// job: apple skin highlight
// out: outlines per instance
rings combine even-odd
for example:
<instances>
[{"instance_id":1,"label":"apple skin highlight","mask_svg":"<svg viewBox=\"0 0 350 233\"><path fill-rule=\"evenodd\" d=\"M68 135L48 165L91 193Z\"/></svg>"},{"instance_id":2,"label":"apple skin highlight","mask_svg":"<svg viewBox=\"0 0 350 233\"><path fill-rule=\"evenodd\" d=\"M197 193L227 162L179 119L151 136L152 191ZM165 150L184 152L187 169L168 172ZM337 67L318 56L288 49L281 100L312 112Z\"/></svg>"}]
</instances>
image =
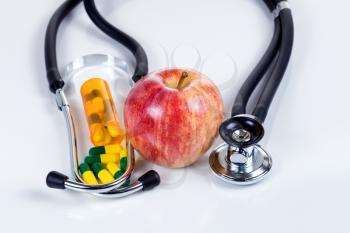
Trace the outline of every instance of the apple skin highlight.
<instances>
[{"instance_id":1,"label":"apple skin highlight","mask_svg":"<svg viewBox=\"0 0 350 233\"><path fill-rule=\"evenodd\" d=\"M180 168L188 166L192 164L200 158L209 148L217 135L218 129L224 117L223 102L220 93L215 84L202 74L194 71L182 69L171 69L149 74L135 85L129 94L125 102L124 113L126 132L132 144L142 157L149 161L161 166L171 168Z\"/></svg>"}]
</instances>

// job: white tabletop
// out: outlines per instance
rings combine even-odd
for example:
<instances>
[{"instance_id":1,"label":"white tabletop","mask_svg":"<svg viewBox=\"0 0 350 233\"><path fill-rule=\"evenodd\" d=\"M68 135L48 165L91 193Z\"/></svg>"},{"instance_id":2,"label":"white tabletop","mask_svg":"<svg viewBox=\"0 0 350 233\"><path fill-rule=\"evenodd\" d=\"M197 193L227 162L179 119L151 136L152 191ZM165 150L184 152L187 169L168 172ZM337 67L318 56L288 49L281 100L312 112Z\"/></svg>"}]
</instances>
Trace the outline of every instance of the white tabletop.
<instances>
[{"instance_id":1,"label":"white tabletop","mask_svg":"<svg viewBox=\"0 0 350 233\"><path fill-rule=\"evenodd\" d=\"M270 177L255 186L239 187L228 185L216 179L210 172L207 154L192 167L178 170L161 169L138 160L138 175L150 168L158 169L163 182L157 189L118 200L103 200L88 195L50 189L45 186L46 173L53 170L69 173L69 156L63 117L58 111L46 81L43 54L45 28L51 15L62 1L54 0L37 0L31 1L13 0L2 2L0 18L1 106L1 150L0 181L2 185L0 203L0 226L3 232L137 232L291 232L350 232L350 156L346 147L350 137L349 80L350 27L348 27L350 2L343 0L326 1L308 0L296 0L291 2L295 20L296 35L293 56L285 78L276 97L266 123L267 134L262 144L273 156L274 165ZM98 5L102 12L111 22L135 37L145 48L150 60L150 70L157 70L170 66L195 66L197 49L205 63L200 68L219 85L230 79L234 88L222 90L227 110L239 86L252 69L268 45L273 29L272 19L260 1L244 0L224 0L216 1L190 0L105 1L99 0ZM63 26L58 39L58 54L60 67L83 55L91 53L107 53L124 58L132 65L132 56L96 29L80 6ZM173 50L176 63L166 61L166 55L170 56Z\"/></svg>"}]
</instances>

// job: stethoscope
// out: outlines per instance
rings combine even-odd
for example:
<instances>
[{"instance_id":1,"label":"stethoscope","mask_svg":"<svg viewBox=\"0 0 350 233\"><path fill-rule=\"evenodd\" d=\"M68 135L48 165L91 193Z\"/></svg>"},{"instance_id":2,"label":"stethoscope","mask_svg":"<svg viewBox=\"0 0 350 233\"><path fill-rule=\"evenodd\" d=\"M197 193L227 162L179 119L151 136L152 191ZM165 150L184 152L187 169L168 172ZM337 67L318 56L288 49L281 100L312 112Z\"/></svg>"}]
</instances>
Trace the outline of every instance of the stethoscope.
<instances>
[{"instance_id":1,"label":"stethoscope","mask_svg":"<svg viewBox=\"0 0 350 233\"><path fill-rule=\"evenodd\" d=\"M294 29L292 15L287 1L281 0L263 0L274 16L275 31L271 42L266 52L240 89L234 103L231 114L231 118L223 122L218 132L225 143L214 149L210 155L209 161L211 169L216 176L227 182L237 184L251 184L261 180L272 168L272 158L259 144L265 134L263 123L266 119L269 108L281 82L288 65L293 47ZM75 181L58 172L50 172L47 177L47 185L52 188L65 189L89 193L94 195L106 197L120 197L132 194L142 190L148 190L160 184L160 178L157 172L153 171L148 172L131 185L125 186L125 182L130 178L135 166L134 148L129 144L128 168L122 177L110 184L92 185L84 184L78 173L78 156L76 142L77 140L73 118L70 106L64 92L65 84L58 70L56 54L56 40L59 27L64 19L82 0L67 0L60 6L51 19L47 29L45 44L45 57L48 81L50 89L56 96L57 105L65 117L69 139L70 147L71 168ZM93 0L83 0L85 9L93 23L106 34L126 47L134 55L136 62L135 70L132 79L135 83L148 74L148 61L146 53L140 44L134 39L107 22L98 11ZM247 112L248 103L259 84L262 86L256 103L251 113Z\"/></svg>"},{"instance_id":2,"label":"stethoscope","mask_svg":"<svg viewBox=\"0 0 350 233\"><path fill-rule=\"evenodd\" d=\"M239 91L234 103L231 114L231 118L222 123L219 130L220 136L226 143L218 147L211 153L209 161L212 170L215 175L226 182L243 185L258 182L271 170L272 164L271 156L258 144L262 139L265 131L263 125L267 115L269 108L281 82L289 62L292 51L294 35L294 29L292 15L287 1L275 0L264 0L274 17L275 28L272 40L266 52L258 64L243 84ZM260 83L263 86L256 103L251 113L247 113L247 106L252 94Z\"/></svg>"}]
</instances>

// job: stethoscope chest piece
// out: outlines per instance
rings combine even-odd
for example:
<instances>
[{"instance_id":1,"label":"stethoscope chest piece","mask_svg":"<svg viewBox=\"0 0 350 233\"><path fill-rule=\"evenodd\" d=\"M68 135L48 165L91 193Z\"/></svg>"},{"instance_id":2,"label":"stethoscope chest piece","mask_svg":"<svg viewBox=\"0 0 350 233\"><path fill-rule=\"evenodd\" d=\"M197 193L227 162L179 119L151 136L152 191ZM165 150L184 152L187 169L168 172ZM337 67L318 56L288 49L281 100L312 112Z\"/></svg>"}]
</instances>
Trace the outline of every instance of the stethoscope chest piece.
<instances>
[{"instance_id":1,"label":"stethoscope chest piece","mask_svg":"<svg viewBox=\"0 0 350 233\"><path fill-rule=\"evenodd\" d=\"M271 170L272 164L272 159L270 155L259 145L255 145L247 149L243 149L236 147L231 146L227 144L222 144L213 151L210 156L209 162L212 170L215 175L221 179L227 182L240 185L246 185L253 184L262 180L265 176Z\"/></svg>"},{"instance_id":2,"label":"stethoscope chest piece","mask_svg":"<svg viewBox=\"0 0 350 233\"><path fill-rule=\"evenodd\" d=\"M224 122L220 128L220 135L226 143L219 146L211 153L209 161L212 170L216 176L227 182L242 185L246 185L255 183L261 180L271 170L272 164L272 158L258 143L262 138L264 134L264 129L260 120L251 115L245 114L233 117Z\"/></svg>"}]
</instances>

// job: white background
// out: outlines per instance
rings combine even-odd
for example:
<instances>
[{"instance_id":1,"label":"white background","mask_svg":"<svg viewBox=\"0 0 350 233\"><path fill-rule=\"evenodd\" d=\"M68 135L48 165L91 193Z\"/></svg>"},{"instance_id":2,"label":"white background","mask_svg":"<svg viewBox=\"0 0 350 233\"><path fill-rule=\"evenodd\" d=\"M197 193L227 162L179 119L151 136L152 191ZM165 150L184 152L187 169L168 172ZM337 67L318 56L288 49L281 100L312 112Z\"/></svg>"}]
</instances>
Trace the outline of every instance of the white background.
<instances>
[{"instance_id":1,"label":"white background","mask_svg":"<svg viewBox=\"0 0 350 233\"><path fill-rule=\"evenodd\" d=\"M292 0L296 32L294 53L284 81L276 97L266 123L267 135L262 143L273 157L274 163L271 175L261 183L247 187L237 187L224 184L213 177L209 169L207 155L191 168L180 170L158 169L163 179L162 185L158 189L117 200L102 200L83 194L53 190L46 187L45 180L47 172L56 170L68 173L69 163L64 120L55 105L54 98L48 90L45 75L43 49L45 28L51 15L62 1L56 0L14 0L1 2L0 26L1 102L0 205L0 226L3 232L153 232L350 232L350 156L347 149L350 129L349 92L350 17L349 12L350 2L345 0L322 1L316 0ZM226 106L230 104L239 85L252 69L269 43L273 30L272 18L259 0L146 0L98 0L98 5L102 12L111 22L132 35L145 47L150 59L150 71L166 67L163 48L169 53L179 46L181 53L177 53L177 65L194 64L193 47L198 48L202 57L209 59L203 69L217 83L221 83L233 73L233 65L227 60L230 55L238 66L238 76L233 81L236 87L225 94ZM82 55L92 53L107 53L122 57L133 63L130 54L99 32L90 22L80 6L62 27L58 41L58 51L60 67Z\"/></svg>"}]
</instances>

